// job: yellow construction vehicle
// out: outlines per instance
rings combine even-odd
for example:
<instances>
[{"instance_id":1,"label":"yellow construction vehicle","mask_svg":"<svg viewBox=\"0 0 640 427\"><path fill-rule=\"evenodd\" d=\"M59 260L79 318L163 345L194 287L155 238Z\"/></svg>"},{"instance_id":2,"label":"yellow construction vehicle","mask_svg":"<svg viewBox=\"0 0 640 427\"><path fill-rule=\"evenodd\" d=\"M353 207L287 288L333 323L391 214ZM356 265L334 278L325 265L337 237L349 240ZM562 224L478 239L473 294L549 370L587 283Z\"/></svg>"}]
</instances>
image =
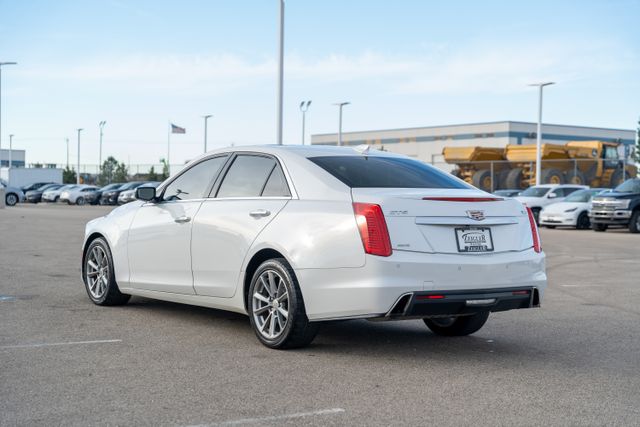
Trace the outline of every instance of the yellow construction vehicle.
<instances>
[{"instance_id":1,"label":"yellow construction vehicle","mask_svg":"<svg viewBox=\"0 0 640 427\"><path fill-rule=\"evenodd\" d=\"M626 178L637 176L637 168L632 165L626 165L623 173L622 166L623 162L618 153L620 143L600 141L572 141L564 145L544 143L541 147L541 184L560 184L567 183L589 185L595 187L615 187ZM444 158L447 163L456 165L453 173L467 182L486 191L498 189L521 189L535 184L536 162L536 144L521 145L509 144L506 148L480 147L445 147L443 151Z\"/></svg>"},{"instance_id":2,"label":"yellow construction vehicle","mask_svg":"<svg viewBox=\"0 0 640 427\"><path fill-rule=\"evenodd\" d=\"M619 143L600 141L572 141L565 145L551 144L542 144L541 151L541 177L540 182L544 184L560 184L567 183L587 185L595 187L614 187L623 181L623 177L635 177L638 169L632 165L627 165L623 174L622 162L618 154ZM510 163L510 168L501 184L506 188L525 188L535 183L536 146L532 144L528 145L510 145L505 148L505 156Z\"/></svg>"},{"instance_id":3,"label":"yellow construction vehicle","mask_svg":"<svg viewBox=\"0 0 640 427\"><path fill-rule=\"evenodd\" d=\"M444 158L447 163L457 165L452 173L472 185L486 191L490 191L498 189L499 177L507 167L504 156L504 149L500 148L486 147L474 146L476 147L445 147L443 151Z\"/></svg>"}]
</instances>

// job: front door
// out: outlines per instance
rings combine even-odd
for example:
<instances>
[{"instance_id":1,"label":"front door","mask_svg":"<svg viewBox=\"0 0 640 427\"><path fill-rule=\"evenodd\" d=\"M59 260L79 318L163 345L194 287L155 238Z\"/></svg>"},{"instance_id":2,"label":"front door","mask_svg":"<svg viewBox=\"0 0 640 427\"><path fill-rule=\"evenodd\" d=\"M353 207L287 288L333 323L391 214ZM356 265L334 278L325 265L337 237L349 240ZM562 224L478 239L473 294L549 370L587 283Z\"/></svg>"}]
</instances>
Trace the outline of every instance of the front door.
<instances>
[{"instance_id":1,"label":"front door","mask_svg":"<svg viewBox=\"0 0 640 427\"><path fill-rule=\"evenodd\" d=\"M140 207L133 220L129 231L128 242L128 253L130 269L130 281L133 288L184 294L194 294L191 266L191 238L193 221L202 203L205 193L209 191L212 182L228 156L219 156L197 163L179 175L160 191L159 200L155 202L149 202Z\"/></svg>"}]
</instances>

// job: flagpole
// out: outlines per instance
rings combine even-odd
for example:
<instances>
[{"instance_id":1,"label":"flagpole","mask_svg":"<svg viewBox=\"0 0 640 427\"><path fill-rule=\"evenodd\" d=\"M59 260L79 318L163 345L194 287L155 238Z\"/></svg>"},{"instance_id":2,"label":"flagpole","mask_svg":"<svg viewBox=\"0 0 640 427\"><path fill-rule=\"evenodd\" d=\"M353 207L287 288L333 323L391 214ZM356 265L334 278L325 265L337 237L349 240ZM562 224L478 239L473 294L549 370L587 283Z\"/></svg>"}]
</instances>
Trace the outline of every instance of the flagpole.
<instances>
[{"instance_id":1,"label":"flagpole","mask_svg":"<svg viewBox=\"0 0 640 427\"><path fill-rule=\"evenodd\" d=\"M169 120L168 122L168 128L167 147L167 166L169 174L170 176L170 144L171 128L171 124Z\"/></svg>"}]
</instances>

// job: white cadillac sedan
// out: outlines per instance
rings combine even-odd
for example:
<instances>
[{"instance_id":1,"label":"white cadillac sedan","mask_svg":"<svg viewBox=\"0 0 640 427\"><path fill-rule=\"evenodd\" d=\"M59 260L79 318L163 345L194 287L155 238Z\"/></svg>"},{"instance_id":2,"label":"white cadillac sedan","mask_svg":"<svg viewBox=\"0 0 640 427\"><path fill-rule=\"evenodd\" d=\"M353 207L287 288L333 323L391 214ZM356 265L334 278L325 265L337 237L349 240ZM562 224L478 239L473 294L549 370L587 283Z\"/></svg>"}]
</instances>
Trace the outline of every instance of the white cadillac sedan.
<instances>
[{"instance_id":1,"label":"white cadillac sedan","mask_svg":"<svg viewBox=\"0 0 640 427\"><path fill-rule=\"evenodd\" d=\"M82 254L82 276L90 299L97 305L124 305L132 295L246 313L259 340L270 348L303 347L312 341L321 321L362 318L379 320L422 319L435 334L447 336L469 335L481 329L491 312L540 306L546 284L545 260L533 214L519 202L487 194L442 171L408 157L358 148L307 146L262 146L225 149L208 153L186 165L182 171L155 188L137 188L137 200L87 224Z\"/></svg>"}]
</instances>

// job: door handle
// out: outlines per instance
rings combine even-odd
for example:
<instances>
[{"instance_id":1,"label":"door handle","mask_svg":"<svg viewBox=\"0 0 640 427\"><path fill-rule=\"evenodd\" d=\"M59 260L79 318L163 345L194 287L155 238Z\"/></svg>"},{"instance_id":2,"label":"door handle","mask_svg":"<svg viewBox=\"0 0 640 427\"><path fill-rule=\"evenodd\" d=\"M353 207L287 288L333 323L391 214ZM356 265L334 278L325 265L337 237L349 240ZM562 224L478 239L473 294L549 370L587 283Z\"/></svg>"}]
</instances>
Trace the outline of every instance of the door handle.
<instances>
[{"instance_id":1,"label":"door handle","mask_svg":"<svg viewBox=\"0 0 640 427\"><path fill-rule=\"evenodd\" d=\"M191 219L191 218L186 216L182 216L177 218L174 220L176 223L186 223L190 221Z\"/></svg>"},{"instance_id":2,"label":"door handle","mask_svg":"<svg viewBox=\"0 0 640 427\"><path fill-rule=\"evenodd\" d=\"M263 209L258 209L250 212L249 215L253 217L264 217L269 216L271 212L269 210Z\"/></svg>"}]
</instances>

